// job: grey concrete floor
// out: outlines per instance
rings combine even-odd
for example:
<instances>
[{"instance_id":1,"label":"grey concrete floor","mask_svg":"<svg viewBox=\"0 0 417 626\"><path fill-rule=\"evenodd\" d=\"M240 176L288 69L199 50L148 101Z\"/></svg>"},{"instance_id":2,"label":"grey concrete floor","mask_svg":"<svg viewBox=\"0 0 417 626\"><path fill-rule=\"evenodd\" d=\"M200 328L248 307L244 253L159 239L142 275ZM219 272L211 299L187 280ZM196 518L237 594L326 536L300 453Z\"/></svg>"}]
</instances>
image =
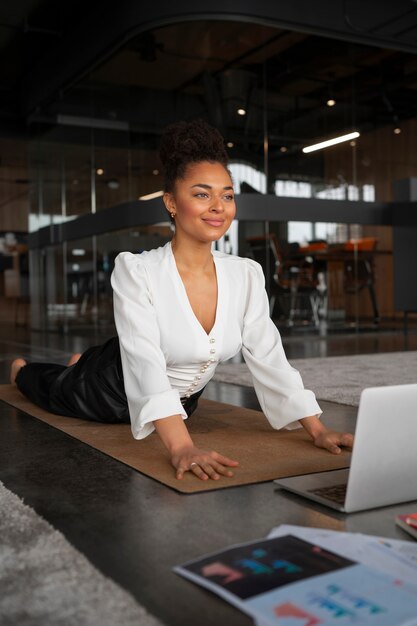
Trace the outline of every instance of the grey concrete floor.
<instances>
[{"instance_id":1,"label":"grey concrete floor","mask_svg":"<svg viewBox=\"0 0 417 626\"><path fill-rule=\"evenodd\" d=\"M230 545L263 537L277 524L289 523L377 534L405 539L406 535L394 525L394 514L410 511L410 503L347 516L282 492L271 483L267 483L191 495L181 495L82 443L17 410L0 403L0 480L61 532L105 574L130 591L139 602L170 626L234 626L252 624L251 620L219 598L175 575L171 569L174 565ZM376 332L326 336L291 333L283 339L290 358L417 349L417 334L411 332L407 339L399 332ZM7 382L9 361L17 355L31 359L64 362L72 351L78 351L107 338L99 335L74 336L44 335L3 326L0 332L0 382ZM252 390L232 385L209 383L204 397L256 409L259 405ZM322 401L325 422L334 427L353 431L356 409Z\"/></svg>"}]
</instances>

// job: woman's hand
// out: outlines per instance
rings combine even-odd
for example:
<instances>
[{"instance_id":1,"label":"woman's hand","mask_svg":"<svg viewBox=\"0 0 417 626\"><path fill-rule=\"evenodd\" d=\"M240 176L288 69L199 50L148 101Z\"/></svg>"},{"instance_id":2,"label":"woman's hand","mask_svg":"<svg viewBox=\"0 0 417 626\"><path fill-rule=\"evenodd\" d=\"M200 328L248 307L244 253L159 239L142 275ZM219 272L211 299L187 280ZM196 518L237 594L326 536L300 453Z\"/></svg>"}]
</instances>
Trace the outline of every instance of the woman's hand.
<instances>
[{"instance_id":1,"label":"woman's hand","mask_svg":"<svg viewBox=\"0 0 417 626\"><path fill-rule=\"evenodd\" d=\"M214 451L201 450L193 445L187 446L175 451L171 457L172 464L176 470L176 479L182 479L185 472L190 471L198 478L202 480L206 480L210 479L217 480L222 476L233 477L233 472L228 468L237 466L239 463Z\"/></svg>"},{"instance_id":2,"label":"woman's hand","mask_svg":"<svg viewBox=\"0 0 417 626\"><path fill-rule=\"evenodd\" d=\"M353 448L354 439L353 435L348 433L341 433L330 430L325 430L319 433L313 440L315 446L326 449L330 452L334 454L341 454L341 446Z\"/></svg>"},{"instance_id":3,"label":"woman's hand","mask_svg":"<svg viewBox=\"0 0 417 626\"><path fill-rule=\"evenodd\" d=\"M330 430L318 419L318 416L309 416L300 420L303 427L308 433L317 447L326 449L333 454L341 454L341 446L353 447L354 439L353 435L348 433L341 433Z\"/></svg>"},{"instance_id":4,"label":"woman's hand","mask_svg":"<svg viewBox=\"0 0 417 626\"><path fill-rule=\"evenodd\" d=\"M175 415L160 419L154 421L155 428L162 441L168 450L171 458L171 462L176 470L176 479L182 479L185 472L190 471L197 477L202 480L212 479L217 481L222 475L229 477L233 476L233 472L228 468L237 466L238 462L221 455L214 451L201 450L195 446L188 432L181 415Z\"/></svg>"}]
</instances>

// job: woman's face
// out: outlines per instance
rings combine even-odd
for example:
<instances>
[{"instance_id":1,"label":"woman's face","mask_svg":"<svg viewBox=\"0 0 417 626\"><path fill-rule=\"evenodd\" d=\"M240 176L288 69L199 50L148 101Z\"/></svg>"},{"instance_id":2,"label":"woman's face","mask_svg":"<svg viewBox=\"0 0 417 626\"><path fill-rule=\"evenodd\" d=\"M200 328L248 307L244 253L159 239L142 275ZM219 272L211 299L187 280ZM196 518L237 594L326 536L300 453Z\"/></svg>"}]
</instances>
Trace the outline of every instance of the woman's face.
<instances>
[{"instance_id":1,"label":"woman's face","mask_svg":"<svg viewBox=\"0 0 417 626\"><path fill-rule=\"evenodd\" d=\"M222 164L203 161L189 166L186 171L184 178L177 180L173 192L164 194L164 202L169 212L175 214L176 237L182 237L191 238L203 243L207 243L217 240L226 233L235 215L236 209L232 182L229 174Z\"/></svg>"}]
</instances>

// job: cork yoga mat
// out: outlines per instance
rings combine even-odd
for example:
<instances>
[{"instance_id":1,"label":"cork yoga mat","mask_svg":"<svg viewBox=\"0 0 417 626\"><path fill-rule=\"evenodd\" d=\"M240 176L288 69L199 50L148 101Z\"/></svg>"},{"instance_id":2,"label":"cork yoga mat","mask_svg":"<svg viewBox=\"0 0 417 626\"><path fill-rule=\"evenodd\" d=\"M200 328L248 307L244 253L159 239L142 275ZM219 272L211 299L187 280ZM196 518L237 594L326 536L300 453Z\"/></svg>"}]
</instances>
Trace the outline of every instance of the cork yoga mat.
<instances>
[{"instance_id":1,"label":"cork yoga mat","mask_svg":"<svg viewBox=\"0 0 417 626\"><path fill-rule=\"evenodd\" d=\"M333 455L326 451L315 447L303 429L274 431L261 412L207 400L201 399L197 410L187 422L189 430L196 445L204 449L212 449L240 462L233 478L222 477L219 481L202 481L187 472L181 481L176 479L166 451L156 434L139 441L133 439L129 424L103 424L51 414L31 403L13 385L0 385L0 399L20 410L52 426L177 491L188 494L262 482L289 476L349 467L351 453L344 451L339 455Z\"/></svg>"}]
</instances>

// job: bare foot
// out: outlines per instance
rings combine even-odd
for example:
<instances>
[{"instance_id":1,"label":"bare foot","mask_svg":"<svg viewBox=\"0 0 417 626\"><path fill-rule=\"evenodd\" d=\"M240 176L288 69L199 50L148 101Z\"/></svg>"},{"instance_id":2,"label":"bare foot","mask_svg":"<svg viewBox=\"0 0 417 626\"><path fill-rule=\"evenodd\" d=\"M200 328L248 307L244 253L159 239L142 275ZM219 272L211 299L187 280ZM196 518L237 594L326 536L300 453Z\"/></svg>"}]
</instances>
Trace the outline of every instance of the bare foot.
<instances>
[{"instance_id":1,"label":"bare foot","mask_svg":"<svg viewBox=\"0 0 417 626\"><path fill-rule=\"evenodd\" d=\"M11 365L10 372L10 380L11 384L15 384L16 377L21 368L27 364L27 363L24 359L18 358L13 361Z\"/></svg>"},{"instance_id":2,"label":"bare foot","mask_svg":"<svg viewBox=\"0 0 417 626\"><path fill-rule=\"evenodd\" d=\"M69 360L67 364L69 366L71 366L78 362L78 361L82 355L82 353L74 353Z\"/></svg>"}]
</instances>

